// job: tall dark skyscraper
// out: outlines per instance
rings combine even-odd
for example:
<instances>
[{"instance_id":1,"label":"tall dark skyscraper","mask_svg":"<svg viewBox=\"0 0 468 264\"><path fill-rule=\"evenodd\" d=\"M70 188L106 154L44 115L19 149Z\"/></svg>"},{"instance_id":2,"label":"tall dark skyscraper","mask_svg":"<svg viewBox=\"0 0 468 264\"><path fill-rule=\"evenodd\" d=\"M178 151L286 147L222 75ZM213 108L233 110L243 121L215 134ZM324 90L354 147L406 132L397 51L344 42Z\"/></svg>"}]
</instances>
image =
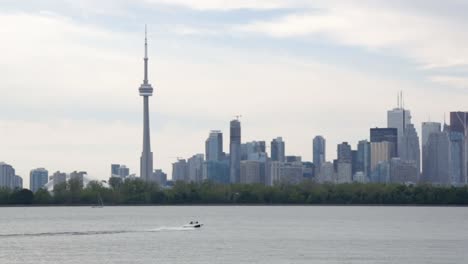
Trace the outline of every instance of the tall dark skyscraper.
<instances>
[{"instance_id":1,"label":"tall dark skyscraper","mask_svg":"<svg viewBox=\"0 0 468 264\"><path fill-rule=\"evenodd\" d=\"M317 172L319 172L322 165L325 162L326 158L326 142L324 137L320 136L316 136L313 140L313 162L315 166Z\"/></svg>"},{"instance_id":2,"label":"tall dark skyscraper","mask_svg":"<svg viewBox=\"0 0 468 264\"><path fill-rule=\"evenodd\" d=\"M241 125L239 120L232 120L230 123L230 183L240 183L240 171L241 149Z\"/></svg>"},{"instance_id":3,"label":"tall dark skyscraper","mask_svg":"<svg viewBox=\"0 0 468 264\"><path fill-rule=\"evenodd\" d=\"M273 161L277 161L284 162L285 160L285 143L280 136L271 141L271 160Z\"/></svg>"},{"instance_id":4,"label":"tall dark skyscraper","mask_svg":"<svg viewBox=\"0 0 468 264\"><path fill-rule=\"evenodd\" d=\"M397 128L371 128L370 131L370 141L373 142L389 142L393 144L393 148L394 150L392 154L391 153L391 157L396 157L398 152L398 132Z\"/></svg>"},{"instance_id":5,"label":"tall dark skyscraper","mask_svg":"<svg viewBox=\"0 0 468 264\"><path fill-rule=\"evenodd\" d=\"M143 149L140 161L140 178L146 181L150 181L153 171L153 154L151 151L150 137L149 114L149 104L148 99L153 93L153 88L148 80L148 65L147 46L147 42L146 25L145 28L145 46L144 69L144 79L139 89L139 93L143 98L144 105L143 107L144 115L143 122L144 120L143 137Z\"/></svg>"}]
</instances>

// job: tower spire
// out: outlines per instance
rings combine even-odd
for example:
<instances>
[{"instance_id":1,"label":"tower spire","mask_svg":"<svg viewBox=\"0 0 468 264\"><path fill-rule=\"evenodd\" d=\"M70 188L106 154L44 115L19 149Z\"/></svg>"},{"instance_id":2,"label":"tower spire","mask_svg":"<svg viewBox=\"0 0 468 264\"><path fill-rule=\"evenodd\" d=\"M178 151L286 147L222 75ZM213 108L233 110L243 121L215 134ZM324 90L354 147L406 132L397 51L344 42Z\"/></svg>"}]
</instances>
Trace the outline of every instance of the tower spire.
<instances>
[{"instance_id":1,"label":"tower spire","mask_svg":"<svg viewBox=\"0 0 468 264\"><path fill-rule=\"evenodd\" d=\"M148 84L148 63L147 46L147 26L145 23L145 48L144 65L144 84Z\"/></svg>"}]
</instances>

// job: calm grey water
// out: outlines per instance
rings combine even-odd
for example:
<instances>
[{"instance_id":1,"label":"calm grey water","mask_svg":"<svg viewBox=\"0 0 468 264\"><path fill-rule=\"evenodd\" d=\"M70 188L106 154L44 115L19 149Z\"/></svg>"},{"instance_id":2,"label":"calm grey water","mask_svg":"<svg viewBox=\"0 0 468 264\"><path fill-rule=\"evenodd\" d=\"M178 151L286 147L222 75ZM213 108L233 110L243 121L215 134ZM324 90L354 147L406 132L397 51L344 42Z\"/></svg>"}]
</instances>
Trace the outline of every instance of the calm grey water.
<instances>
[{"instance_id":1,"label":"calm grey water","mask_svg":"<svg viewBox=\"0 0 468 264\"><path fill-rule=\"evenodd\" d=\"M179 206L161 207L107 207L98 209L85 207L0 208L0 263L204 263L414 263L468 263L468 208L414 207L350 207L254 206ZM200 230L185 229L180 227L192 219L200 220L206 225Z\"/></svg>"}]
</instances>

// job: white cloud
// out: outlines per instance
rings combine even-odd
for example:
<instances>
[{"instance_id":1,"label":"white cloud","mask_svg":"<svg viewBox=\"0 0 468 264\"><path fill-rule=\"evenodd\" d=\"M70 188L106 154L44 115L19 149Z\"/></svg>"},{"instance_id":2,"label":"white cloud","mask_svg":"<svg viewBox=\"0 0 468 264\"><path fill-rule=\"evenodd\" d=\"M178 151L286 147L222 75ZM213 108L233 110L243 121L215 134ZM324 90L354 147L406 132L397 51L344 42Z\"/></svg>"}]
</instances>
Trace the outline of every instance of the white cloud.
<instances>
[{"instance_id":1,"label":"white cloud","mask_svg":"<svg viewBox=\"0 0 468 264\"><path fill-rule=\"evenodd\" d=\"M261 0L257 1L245 0L144 0L147 2L153 4L157 4L174 5L179 6L186 7L197 10L222 10L245 9L272 9L289 7L293 3L298 1L292 1L289 4L288 1L274 0Z\"/></svg>"},{"instance_id":2,"label":"white cloud","mask_svg":"<svg viewBox=\"0 0 468 264\"><path fill-rule=\"evenodd\" d=\"M280 38L292 37L323 36L339 44L357 46L384 52L391 50L413 59L424 66L429 67L441 67L463 65L468 64L468 36L461 33L467 25L446 18L406 12L401 9L378 8L356 4L347 6L333 5L324 12L316 13L289 14L280 18L265 21L259 20L234 28L244 32L261 33Z\"/></svg>"}]
</instances>

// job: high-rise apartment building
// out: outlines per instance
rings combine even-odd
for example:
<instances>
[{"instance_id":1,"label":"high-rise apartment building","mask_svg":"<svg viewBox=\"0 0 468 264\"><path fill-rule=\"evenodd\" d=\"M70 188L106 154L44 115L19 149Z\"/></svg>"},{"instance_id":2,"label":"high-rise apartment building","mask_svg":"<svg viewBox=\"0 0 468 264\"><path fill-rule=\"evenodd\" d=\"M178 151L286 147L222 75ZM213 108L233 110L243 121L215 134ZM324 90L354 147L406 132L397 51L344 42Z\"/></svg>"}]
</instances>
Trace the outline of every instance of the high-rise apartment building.
<instances>
[{"instance_id":1,"label":"high-rise apartment building","mask_svg":"<svg viewBox=\"0 0 468 264\"><path fill-rule=\"evenodd\" d=\"M316 172L317 175L320 172L322 165L326 160L326 141L324 137L322 136L315 136L313 140L313 162L317 171Z\"/></svg>"},{"instance_id":2,"label":"high-rise apartment building","mask_svg":"<svg viewBox=\"0 0 468 264\"><path fill-rule=\"evenodd\" d=\"M188 169L188 180L192 182L201 182L203 177L203 171L204 155L202 154L197 154L188 159L188 165L187 163Z\"/></svg>"},{"instance_id":3,"label":"high-rise apartment building","mask_svg":"<svg viewBox=\"0 0 468 264\"><path fill-rule=\"evenodd\" d=\"M30 171L30 190L33 192L35 192L46 185L48 181L48 172L46 169L42 168L38 168Z\"/></svg>"},{"instance_id":4,"label":"high-rise apartment building","mask_svg":"<svg viewBox=\"0 0 468 264\"><path fill-rule=\"evenodd\" d=\"M15 173L15 169L10 165L3 162L0 162L0 188L2 187L12 189L19 188L19 180L16 175Z\"/></svg>"},{"instance_id":5,"label":"high-rise apartment building","mask_svg":"<svg viewBox=\"0 0 468 264\"><path fill-rule=\"evenodd\" d=\"M265 175L263 173L263 178L262 176L261 169L261 165L262 165L260 161L248 160L242 160L240 164L240 170L241 168L240 177L240 183L245 184L254 184L259 183L264 184Z\"/></svg>"},{"instance_id":6,"label":"high-rise apartment building","mask_svg":"<svg viewBox=\"0 0 468 264\"><path fill-rule=\"evenodd\" d=\"M178 159L178 161L172 164L172 179L174 182L179 181L187 181L189 180L188 173L188 164L186 160L184 159Z\"/></svg>"},{"instance_id":7,"label":"high-rise apartment building","mask_svg":"<svg viewBox=\"0 0 468 264\"><path fill-rule=\"evenodd\" d=\"M205 142L205 148L206 160L209 161L220 161L223 157L223 136L222 132L217 130L212 130L214 131L211 131L208 138Z\"/></svg>"},{"instance_id":8,"label":"high-rise apartment building","mask_svg":"<svg viewBox=\"0 0 468 264\"><path fill-rule=\"evenodd\" d=\"M283 137L277 137L271 141L271 149L270 147L271 155L271 160L273 161L277 161L284 162L285 160L285 143L282 138Z\"/></svg>"},{"instance_id":9,"label":"high-rise apartment building","mask_svg":"<svg viewBox=\"0 0 468 264\"><path fill-rule=\"evenodd\" d=\"M240 171L241 149L241 124L239 120L232 120L230 123L230 183L239 183L240 179Z\"/></svg>"}]
</instances>

